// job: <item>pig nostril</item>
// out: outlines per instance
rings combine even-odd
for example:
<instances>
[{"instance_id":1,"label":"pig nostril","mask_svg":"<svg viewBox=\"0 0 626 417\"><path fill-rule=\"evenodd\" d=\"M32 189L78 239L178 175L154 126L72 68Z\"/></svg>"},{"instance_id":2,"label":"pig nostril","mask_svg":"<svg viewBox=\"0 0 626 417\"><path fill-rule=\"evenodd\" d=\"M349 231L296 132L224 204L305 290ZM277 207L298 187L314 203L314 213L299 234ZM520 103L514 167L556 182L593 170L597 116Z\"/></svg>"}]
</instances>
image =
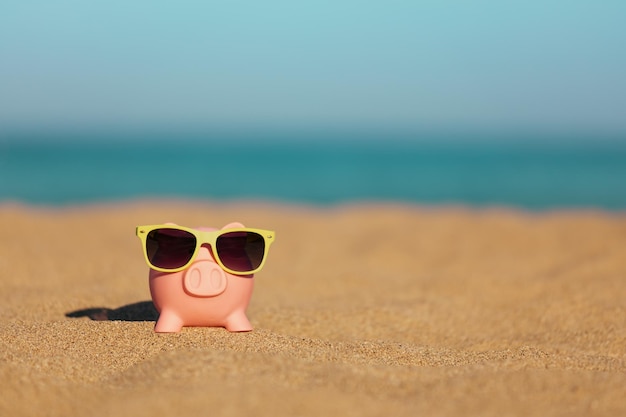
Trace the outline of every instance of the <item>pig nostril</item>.
<instances>
[{"instance_id":1,"label":"pig nostril","mask_svg":"<svg viewBox=\"0 0 626 417\"><path fill-rule=\"evenodd\" d=\"M224 278L223 274L220 270L216 269L215 269L211 272L210 281L211 279L211 284L213 288L221 288L223 282L222 282Z\"/></svg>"},{"instance_id":2,"label":"pig nostril","mask_svg":"<svg viewBox=\"0 0 626 417\"><path fill-rule=\"evenodd\" d=\"M192 288L196 289L200 287L201 283L201 272L197 269L193 269L190 271L189 283Z\"/></svg>"}]
</instances>

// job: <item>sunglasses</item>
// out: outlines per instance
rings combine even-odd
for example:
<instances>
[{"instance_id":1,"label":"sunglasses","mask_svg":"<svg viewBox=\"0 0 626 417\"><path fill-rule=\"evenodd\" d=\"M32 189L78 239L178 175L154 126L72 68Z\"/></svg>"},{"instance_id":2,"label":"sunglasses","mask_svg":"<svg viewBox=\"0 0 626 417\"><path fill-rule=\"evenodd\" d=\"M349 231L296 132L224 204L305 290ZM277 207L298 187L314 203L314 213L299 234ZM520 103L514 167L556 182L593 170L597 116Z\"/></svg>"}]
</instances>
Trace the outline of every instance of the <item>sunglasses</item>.
<instances>
[{"instance_id":1,"label":"sunglasses","mask_svg":"<svg viewBox=\"0 0 626 417\"><path fill-rule=\"evenodd\" d=\"M176 225L165 224L140 226L136 227L136 234L142 242L144 255L147 263L152 269L162 272L177 272L186 268L192 263L203 244L209 244L214 258L223 270L232 274L239 275L253 274L263 267L270 245L274 241L275 233L271 231L249 228L237 228L212 231L202 231Z\"/></svg>"}]
</instances>

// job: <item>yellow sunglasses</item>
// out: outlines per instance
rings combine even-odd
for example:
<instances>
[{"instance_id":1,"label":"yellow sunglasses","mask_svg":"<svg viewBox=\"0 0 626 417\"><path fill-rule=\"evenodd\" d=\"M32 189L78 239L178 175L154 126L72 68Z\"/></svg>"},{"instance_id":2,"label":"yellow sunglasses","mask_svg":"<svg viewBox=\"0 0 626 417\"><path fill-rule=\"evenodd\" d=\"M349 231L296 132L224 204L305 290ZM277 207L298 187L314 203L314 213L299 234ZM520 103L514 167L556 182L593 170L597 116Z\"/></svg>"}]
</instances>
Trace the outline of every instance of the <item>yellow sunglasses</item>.
<instances>
[{"instance_id":1,"label":"yellow sunglasses","mask_svg":"<svg viewBox=\"0 0 626 417\"><path fill-rule=\"evenodd\" d=\"M185 269L192 263L203 244L209 244L214 258L224 271L237 275L246 275L255 273L263 267L269 248L275 237L275 232L260 229L248 228L232 228L213 231L202 231L171 224L137 226L136 234L141 241L146 262L152 269L162 272L177 272Z\"/></svg>"}]
</instances>

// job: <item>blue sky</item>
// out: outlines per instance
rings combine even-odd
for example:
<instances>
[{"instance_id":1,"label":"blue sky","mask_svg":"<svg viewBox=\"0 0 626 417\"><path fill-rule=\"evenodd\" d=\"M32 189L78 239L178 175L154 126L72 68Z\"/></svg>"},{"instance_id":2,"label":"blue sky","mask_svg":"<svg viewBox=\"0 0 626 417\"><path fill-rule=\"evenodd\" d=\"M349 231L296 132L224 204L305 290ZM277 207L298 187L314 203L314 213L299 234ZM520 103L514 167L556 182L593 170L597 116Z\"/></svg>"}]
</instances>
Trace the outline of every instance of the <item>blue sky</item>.
<instances>
[{"instance_id":1,"label":"blue sky","mask_svg":"<svg viewBox=\"0 0 626 417\"><path fill-rule=\"evenodd\" d=\"M626 1L529 0L525 1L341 1L150 1L19 1L3 1L0 7L0 128L41 127L207 127L308 126L343 127L491 129L523 129L555 131L601 131L626 133Z\"/></svg>"}]
</instances>

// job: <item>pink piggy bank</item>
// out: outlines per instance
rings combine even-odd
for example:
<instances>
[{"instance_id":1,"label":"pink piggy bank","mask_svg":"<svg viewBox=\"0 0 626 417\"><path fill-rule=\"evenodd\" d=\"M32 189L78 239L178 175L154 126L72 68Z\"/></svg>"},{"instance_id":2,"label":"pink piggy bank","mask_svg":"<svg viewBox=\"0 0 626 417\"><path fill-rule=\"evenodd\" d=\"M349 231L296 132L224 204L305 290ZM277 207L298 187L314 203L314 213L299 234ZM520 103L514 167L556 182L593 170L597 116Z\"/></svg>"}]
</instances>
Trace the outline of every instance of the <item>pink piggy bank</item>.
<instances>
[{"instance_id":1,"label":"pink piggy bank","mask_svg":"<svg viewBox=\"0 0 626 417\"><path fill-rule=\"evenodd\" d=\"M137 235L142 241L146 260L151 269L149 273L149 285L153 303L160 314L154 329L157 333L179 332L183 326L200 326L223 327L232 332L243 332L252 330L246 311L253 291L254 275L263 265L270 245L274 239L274 232L263 230L246 228L240 223L231 223L221 229L203 228L192 229L170 224L137 227Z\"/></svg>"}]
</instances>

